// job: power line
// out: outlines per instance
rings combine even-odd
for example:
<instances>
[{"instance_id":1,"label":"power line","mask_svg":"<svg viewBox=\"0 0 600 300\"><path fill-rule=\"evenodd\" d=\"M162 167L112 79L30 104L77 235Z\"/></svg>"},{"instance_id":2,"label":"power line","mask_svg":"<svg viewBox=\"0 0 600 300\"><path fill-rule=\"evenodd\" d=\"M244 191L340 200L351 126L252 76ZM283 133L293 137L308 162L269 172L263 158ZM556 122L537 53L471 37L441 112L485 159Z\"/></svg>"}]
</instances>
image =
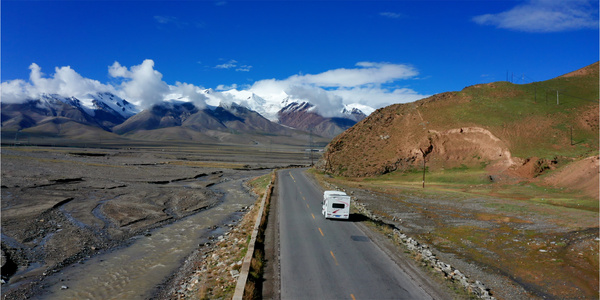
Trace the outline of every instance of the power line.
<instances>
[{"instance_id":1,"label":"power line","mask_svg":"<svg viewBox=\"0 0 600 300\"><path fill-rule=\"evenodd\" d=\"M541 81L536 80L528 76L523 73L521 79L522 77L522 81L525 85L526 81L524 80L526 79L531 82L529 83L534 85L535 91L535 101L537 101L537 88L538 86L546 91L546 92L551 91L557 92L557 102L558 100L560 95L569 97L585 101L592 102L598 102L598 100L596 99L590 99L584 98L570 94L564 92L564 90L555 88L553 87L544 86L541 82ZM507 72L507 78L508 76L508 70Z\"/></svg>"}]
</instances>

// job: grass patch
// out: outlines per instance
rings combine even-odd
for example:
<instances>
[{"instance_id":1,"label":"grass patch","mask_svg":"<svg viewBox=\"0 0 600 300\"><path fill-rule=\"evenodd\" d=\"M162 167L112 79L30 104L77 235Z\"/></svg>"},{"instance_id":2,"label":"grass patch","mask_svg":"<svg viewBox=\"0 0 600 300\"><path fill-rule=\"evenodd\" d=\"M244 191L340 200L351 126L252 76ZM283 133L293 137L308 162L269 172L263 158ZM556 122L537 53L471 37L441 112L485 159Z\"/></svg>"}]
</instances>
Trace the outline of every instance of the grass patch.
<instances>
[{"instance_id":1,"label":"grass patch","mask_svg":"<svg viewBox=\"0 0 600 300\"><path fill-rule=\"evenodd\" d=\"M439 186L441 185L448 186L473 185L486 185L492 183L484 168L469 168L464 165L459 167L432 172L426 169L425 176L425 185L431 184ZM406 172L398 171L375 177L363 179L365 183L369 183L381 185L401 185L405 184L414 185L415 183L422 184L423 178L423 170L414 169Z\"/></svg>"},{"instance_id":2,"label":"grass patch","mask_svg":"<svg viewBox=\"0 0 600 300\"><path fill-rule=\"evenodd\" d=\"M248 184L254 192L258 195L261 199L267 189L268 185L271 182L272 174L270 173L259 177L257 177L249 181Z\"/></svg>"},{"instance_id":3,"label":"grass patch","mask_svg":"<svg viewBox=\"0 0 600 300\"><path fill-rule=\"evenodd\" d=\"M422 187L422 172L415 171L403 172L397 171L376 177L366 178L353 178L337 176L331 176L312 170L314 174L319 175L321 179L330 181L361 188L366 188L386 193L417 195L423 197L435 197L463 199L469 197L499 198L509 200L524 201L533 204L542 204L588 211L597 213L600 209L600 204L597 200L586 196L575 190L537 185L533 183L523 182L515 184L505 184L501 182L494 182L494 178L490 177L483 168L468 168L463 166L455 168L425 173L425 188ZM528 209L518 205L504 204L506 211L518 211L523 212Z\"/></svg>"},{"instance_id":4,"label":"grass patch","mask_svg":"<svg viewBox=\"0 0 600 300\"><path fill-rule=\"evenodd\" d=\"M551 235L531 230L517 230L505 225L501 224L490 228L483 228L475 226L449 226L441 228L437 228L430 238L435 246L450 252L454 252L456 248L462 249L460 255L466 259L482 263L499 272L511 274L527 287L544 287L543 292L568 297L568 295L579 295L583 292L588 297L597 293L597 268L597 260L598 242L589 242L589 236L584 242L580 239L588 234L582 232L574 233L555 233ZM575 252L582 247L586 247L590 251L588 256L583 252ZM575 275L585 273L591 280L583 280ZM436 240L444 240L448 243L437 243Z\"/></svg>"}]
</instances>

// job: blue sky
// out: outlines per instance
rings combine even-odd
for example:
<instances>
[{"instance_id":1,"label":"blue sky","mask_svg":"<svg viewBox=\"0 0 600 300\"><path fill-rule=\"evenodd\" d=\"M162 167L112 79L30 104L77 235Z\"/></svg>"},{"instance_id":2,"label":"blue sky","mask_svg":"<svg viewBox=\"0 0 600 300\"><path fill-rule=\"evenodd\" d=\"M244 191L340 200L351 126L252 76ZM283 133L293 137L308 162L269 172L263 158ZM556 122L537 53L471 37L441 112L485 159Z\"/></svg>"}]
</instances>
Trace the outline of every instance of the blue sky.
<instances>
[{"instance_id":1,"label":"blue sky","mask_svg":"<svg viewBox=\"0 0 600 300\"><path fill-rule=\"evenodd\" d=\"M307 84L322 91L337 91L336 97L343 97L353 90L366 89L373 93L373 99L361 98L364 105L371 101L378 107L395 102L413 101L420 96L461 89L473 84L505 80L514 73L514 82L529 82L549 79L596 62L599 56L598 1L577 0L473 1L9 1L1 2L1 69L2 83L22 79L21 86L36 85L30 81L30 67L34 62L40 69L44 78L56 78L58 68L67 66L82 77L124 90L124 81L135 81L132 70L148 59L153 63L149 70L159 74L160 83L172 87L178 82L204 88L223 89L235 87L239 90L258 88L256 83L282 83ZM130 72L120 77L108 72L111 66ZM375 100L380 94L397 95L397 100ZM336 76L333 84L327 75Z\"/></svg>"}]
</instances>

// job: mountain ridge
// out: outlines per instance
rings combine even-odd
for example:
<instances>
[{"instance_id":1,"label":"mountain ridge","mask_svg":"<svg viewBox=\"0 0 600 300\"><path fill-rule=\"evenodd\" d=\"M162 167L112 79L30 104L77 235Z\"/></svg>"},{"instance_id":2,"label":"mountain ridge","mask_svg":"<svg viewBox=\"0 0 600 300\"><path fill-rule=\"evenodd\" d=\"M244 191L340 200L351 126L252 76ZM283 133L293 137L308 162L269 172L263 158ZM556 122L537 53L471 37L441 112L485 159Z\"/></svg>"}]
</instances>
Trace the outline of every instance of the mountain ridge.
<instances>
[{"instance_id":1,"label":"mountain ridge","mask_svg":"<svg viewBox=\"0 0 600 300\"><path fill-rule=\"evenodd\" d=\"M293 130L305 130L280 122L273 122L247 106L259 105L260 97L253 94L248 98L258 101L251 105L220 99L217 106L208 105L200 109L192 101L170 100L161 102L141 111L131 103L111 93L88 94L81 98L60 96L55 94L42 94L36 99L29 99L20 103L2 103L2 132L20 131L50 135L58 135L59 130L54 127L64 124L68 120L80 124L95 136L95 127L114 134L131 138L142 136L152 136L160 138L176 139L179 132L182 140L207 138L214 142L214 137L219 136L222 140L226 134L234 134L245 133L263 135L280 135L288 137L295 136L299 139L303 134L293 132ZM147 132L175 126L183 126L187 130L170 130L171 135L164 136L160 132L167 132L163 129L155 135ZM342 122L328 118L323 119L342 124L346 128L339 128L336 133L340 132L356 123L351 118ZM332 137L331 133L314 130L311 134L322 135L328 140ZM78 139L86 139L80 129L76 135ZM189 130L204 131L204 134L191 134ZM68 138L68 132L62 130L61 137ZM347 113L350 118L360 114L354 110L354 115ZM206 94L211 95L210 90L205 90ZM138 131L146 133L135 134ZM245 138L243 142L250 142ZM49 122L56 125L45 124Z\"/></svg>"}]
</instances>

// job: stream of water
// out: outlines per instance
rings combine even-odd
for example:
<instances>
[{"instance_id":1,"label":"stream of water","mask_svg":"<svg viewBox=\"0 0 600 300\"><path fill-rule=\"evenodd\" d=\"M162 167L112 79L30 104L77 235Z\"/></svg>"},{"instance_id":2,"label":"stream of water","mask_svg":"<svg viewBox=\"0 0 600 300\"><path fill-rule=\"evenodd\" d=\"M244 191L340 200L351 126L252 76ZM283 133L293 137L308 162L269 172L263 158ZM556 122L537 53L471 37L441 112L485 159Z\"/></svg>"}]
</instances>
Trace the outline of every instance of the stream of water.
<instances>
[{"instance_id":1,"label":"stream of water","mask_svg":"<svg viewBox=\"0 0 600 300\"><path fill-rule=\"evenodd\" d=\"M47 278L45 284L46 288L42 299L148 299L155 292L157 287L179 268L184 260L210 235L222 234L221 229L212 230L208 227L230 221L240 215L239 210L254 203L256 199L247 193L242 186L244 178L239 178L217 184L213 188L224 193L224 198L221 204L211 209L199 212L170 225L154 230L150 236L140 236L129 246L96 256L87 260L82 264L75 264L66 268L60 272Z\"/></svg>"}]
</instances>

